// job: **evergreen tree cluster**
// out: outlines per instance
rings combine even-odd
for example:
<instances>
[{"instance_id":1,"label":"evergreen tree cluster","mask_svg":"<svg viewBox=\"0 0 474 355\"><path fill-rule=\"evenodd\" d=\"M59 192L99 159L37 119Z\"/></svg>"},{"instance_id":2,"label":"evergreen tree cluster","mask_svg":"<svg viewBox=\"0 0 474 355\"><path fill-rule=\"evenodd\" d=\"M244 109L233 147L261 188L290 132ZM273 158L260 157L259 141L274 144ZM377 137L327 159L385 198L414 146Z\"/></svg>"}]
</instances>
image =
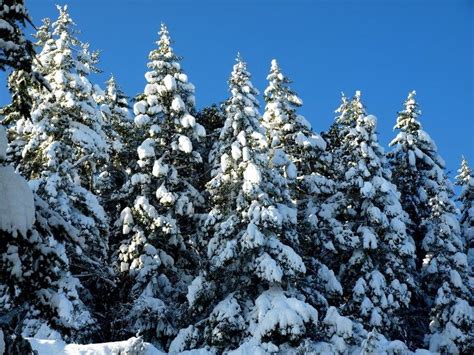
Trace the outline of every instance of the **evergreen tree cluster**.
<instances>
[{"instance_id":1,"label":"evergreen tree cluster","mask_svg":"<svg viewBox=\"0 0 474 355\"><path fill-rule=\"evenodd\" d=\"M27 107L14 101L0 112L0 336L10 341L7 346L28 347L10 334L86 343L122 340L137 334L161 350L173 353L199 349L200 353L353 353L403 353L420 348L443 353L474 353L474 174L464 158L456 182L462 192L456 197L435 143L423 129L414 91L410 92L395 122L396 135L386 153L377 138L377 117L367 113L359 91L351 98L343 95L332 127L319 135L298 111L303 104L275 59L271 63L262 108L245 61L238 54L229 79L229 99L199 110L195 102L195 88L182 67L182 58L174 52L168 28L162 23L156 48L150 52L143 92L130 100L111 76L104 89L91 81L91 74L98 72L99 55L80 39L66 7L58 6L59 16L54 22L46 18L36 32L34 45L24 39L21 26L29 19L21 1L0 0L0 69L12 68L9 84L13 95L29 98ZM39 76L45 84L30 79Z\"/></svg>"}]
</instances>

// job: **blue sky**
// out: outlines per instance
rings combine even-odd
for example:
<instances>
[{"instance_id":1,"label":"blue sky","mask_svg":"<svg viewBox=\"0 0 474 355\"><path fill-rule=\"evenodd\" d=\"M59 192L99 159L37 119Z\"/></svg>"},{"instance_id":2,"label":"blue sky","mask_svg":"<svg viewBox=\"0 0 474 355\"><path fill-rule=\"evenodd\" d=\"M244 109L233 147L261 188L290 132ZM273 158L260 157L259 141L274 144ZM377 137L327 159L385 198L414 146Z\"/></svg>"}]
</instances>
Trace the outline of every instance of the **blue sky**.
<instances>
[{"instance_id":1,"label":"blue sky","mask_svg":"<svg viewBox=\"0 0 474 355\"><path fill-rule=\"evenodd\" d=\"M466 0L331 1L289 0L219 1L97 0L25 0L35 24L39 25L42 18L58 16L54 4L69 4L71 15L82 32L81 39L91 43L91 48L102 50L100 67L104 72L93 79L101 84L112 72L127 94L132 96L143 90L148 52L154 48L160 23L165 22L170 30L176 52L183 57L183 67L196 87L197 105L201 107L227 98L227 81L236 53L240 51L253 75L253 84L263 92L271 58L277 58L284 72L294 81L293 88L305 102L300 112L309 119L316 131L327 130L334 117L334 111L339 104L341 90L350 96L359 89L368 112L378 116L380 141L386 146L394 136L392 128L409 90L416 89L423 114L421 120L424 128L435 140L452 177L463 153L474 166L474 1ZM0 105L9 99L2 83L0 90Z\"/></svg>"}]
</instances>

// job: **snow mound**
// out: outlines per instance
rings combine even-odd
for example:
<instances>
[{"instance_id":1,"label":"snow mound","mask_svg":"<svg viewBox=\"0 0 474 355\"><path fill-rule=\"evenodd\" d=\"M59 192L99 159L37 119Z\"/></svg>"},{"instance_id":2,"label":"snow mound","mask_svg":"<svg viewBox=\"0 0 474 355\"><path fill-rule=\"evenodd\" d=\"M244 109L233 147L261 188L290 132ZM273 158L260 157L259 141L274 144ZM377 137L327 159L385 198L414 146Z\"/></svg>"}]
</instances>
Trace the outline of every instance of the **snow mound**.
<instances>
[{"instance_id":1,"label":"snow mound","mask_svg":"<svg viewBox=\"0 0 474 355\"><path fill-rule=\"evenodd\" d=\"M27 338L33 349L37 351L39 355L55 355L59 354L72 355L88 355L92 354L97 355L108 355L123 354L132 355L136 354L147 355L164 355L165 353L160 351L150 344L145 342L140 338L133 337L125 341L82 345L76 344L66 344L60 340L50 340L31 338Z\"/></svg>"},{"instance_id":2,"label":"snow mound","mask_svg":"<svg viewBox=\"0 0 474 355\"><path fill-rule=\"evenodd\" d=\"M0 166L0 229L14 235L18 233L26 236L27 231L32 227L35 220L35 214L34 201L32 192L24 178L14 172L13 166Z\"/></svg>"},{"instance_id":3,"label":"snow mound","mask_svg":"<svg viewBox=\"0 0 474 355\"><path fill-rule=\"evenodd\" d=\"M281 288L274 287L259 296L255 302L254 317L255 322L251 333L259 340L276 331L283 335L287 335L292 339L297 339L305 333L306 329L306 325L316 325L318 320L318 313L311 305L292 297L287 297Z\"/></svg>"}]
</instances>

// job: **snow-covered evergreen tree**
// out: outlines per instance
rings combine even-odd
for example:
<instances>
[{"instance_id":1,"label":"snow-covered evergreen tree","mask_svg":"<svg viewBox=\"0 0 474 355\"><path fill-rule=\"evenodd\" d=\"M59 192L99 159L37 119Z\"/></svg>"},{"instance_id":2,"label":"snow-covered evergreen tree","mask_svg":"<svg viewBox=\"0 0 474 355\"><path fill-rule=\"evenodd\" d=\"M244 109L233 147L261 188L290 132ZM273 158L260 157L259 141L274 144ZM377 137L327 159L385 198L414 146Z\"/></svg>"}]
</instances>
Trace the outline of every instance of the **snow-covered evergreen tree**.
<instances>
[{"instance_id":1,"label":"snow-covered evergreen tree","mask_svg":"<svg viewBox=\"0 0 474 355\"><path fill-rule=\"evenodd\" d=\"M41 86L45 88L49 88L48 83L44 79L33 67L33 62L35 58L35 53L33 43L24 36L23 29L26 24L31 22L23 0L0 0L0 71L6 71L9 69L15 69L10 74L8 80L8 88L11 94L11 101L7 106L0 109L0 113L4 118L4 122L11 118L18 119L22 117L30 117L32 100L29 90L30 86Z\"/></svg>"},{"instance_id":2,"label":"snow-covered evergreen tree","mask_svg":"<svg viewBox=\"0 0 474 355\"><path fill-rule=\"evenodd\" d=\"M17 167L22 159L22 152L26 143L26 134L31 128L31 114L33 97L37 97L43 94L43 90L47 89L51 90L49 83L45 86L38 85L36 82L30 80L28 74L21 70L15 70L8 76L8 85L12 94L12 98L11 103L2 108L0 112L3 117L2 123L11 129L8 130L9 145L8 150L8 160L13 166ZM43 20L43 25L38 28L37 33L32 36L38 40L34 43L37 48L42 48L48 40L52 40L52 35L51 20L47 18ZM16 92L21 94L17 97ZM27 101L22 99L27 97Z\"/></svg>"},{"instance_id":3,"label":"snow-covered evergreen tree","mask_svg":"<svg viewBox=\"0 0 474 355\"><path fill-rule=\"evenodd\" d=\"M270 152L271 166L282 171L288 182L292 199L298 205L298 231L303 245L302 252L307 268L307 278L304 289L312 304L326 309L328 305L327 297L334 298L342 295L342 288L333 271L321 261L320 256L328 252L330 234L328 230L335 231L337 222L334 218L334 213L329 207L333 205L335 186L328 173L331 156L326 150L326 143L321 137L313 132L309 123L305 118L297 113L297 108L302 105L302 100L289 87L290 81L282 72L276 60L272 60L270 72L266 79L270 82L264 93L266 104L262 122L267 131L267 137L270 144ZM335 255L328 256L328 260Z\"/></svg>"},{"instance_id":4,"label":"snow-covered evergreen tree","mask_svg":"<svg viewBox=\"0 0 474 355\"><path fill-rule=\"evenodd\" d=\"M394 129L400 130L397 136L390 144L393 148L388 154L392 170L393 180L401 194L401 202L404 209L409 215L411 222L408 226L409 234L414 238L417 249L417 265L421 265L424 254L421 244L425 234L423 222L430 214L430 209L428 205L428 197L429 190L435 190L437 186L445 182L444 170L445 162L437 153L437 147L427 133L423 130L418 118L421 112L415 99L416 92L412 91L405 102L404 109L399 112Z\"/></svg>"},{"instance_id":5,"label":"snow-covered evergreen tree","mask_svg":"<svg viewBox=\"0 0 474 355\"><path fill-rule=\"evenodd\" d=\"M296 180L298 170L305 174L316 170L321 167L322 153L326 147L325 141L318 135L311 131L311 127L308 121L302 116L296 113L296 109L302 105L302 100L289 87L290 81L282 72L275 58L271 63L270 73L267 77L268 85L264 93L265 103L265 112L262 119L262 124L266 128L268 137L273 154L272 163L276 166L284 166L283 171L284 175L290 182Z\"/></svg>"},{"instance_id":6,"label":"snow-covered evergreen tree","mask_svg":"<svg viewBox=\"0 0 474 355\"><path fill-rule=\"evenodd\" d=\"M218 106L214 104L213 105L202 109L196 114L199 121L204 127L206 131L206 138L202 145L202 155L204 161L200 184L201 190L205 190L204 186L215 174L218 168L218 164L219 136L225 121L225 114L223 111L223 104Z\"/></svg>"},{"instance_id":7,"label":"snow-covered evergreen tree","mask_svg":"<svg viewBox=\"0 0 474 355\"><path fill-rule=\"evenodd\" d=\"M353 249L341 253L339 275L348 300L343 309L343 313L361 322L369 329L375 329L390 338L405 336L401 312L407 309L410 302L411 291L414 286L412 271L415 247L413 241L406 232L407 215L402 209L396 187L390 182L391 176L383 149L378 143L376 131L376 117L367 114L360 99L360 91L354 97L350 102L344 96L336 122L339 146L334 146L335 167L339 173L338 188L344 197L344 201L337 217L353 237L354 245Z\"/></svg>"},{"instance_id":8,"label":"snow-covered evergreen tree","mask_svg":"<svg viewBox=\"0 0 474 355\"><path fill-rule=\"evenodd\" d=\"M107 82L106 90L101 90L97 85L95 99L100 107L104 123L103 128L105 133L109 156L109 160L100 168L100 173L95 183L95 189L110 219L111 227L122 228L116 225L121 212L128 204L129 191L122 189L130 179L131 172L136 163L136 158L138 142L140 138L139 130L135 126L129 108L128 98L118 86L113 75Z\"/></svg>"},{"instance_id":9,"label":"snow-covered evergreen tree","mask_svg":"<svg viewBox=\"0 0 474 355\"><path fill-rule=\"evenodd\" d=\"M467 258L466 256L458 222L456 218L456 208L448 196L448 191L439 190L429 200L428 205L431 210L431 215L423 221L426 229L426 233L422 246L426 253L422 269L423 288L431 306L430 319L430 328L429 345L430 351L453 353L472 353L474 349L474 292L472 283L469 279Z\"/></svg>"},{"instance_id":10,"label":"snow-covered evergreen tree","mask_svg":"<svg viewBox=\"0 0 474 355\"><path fill-rule=\"evenodd\" d=\"M456 214L456 208L451 199L453 194L451 185L444 171L444 162L438 154L436 145L427 133L423 131L418 118L420 113L414 91L409 93L404 110L399 113L395 128L401 131L391 143L393 149L390 155L394 181L400 189L402 205L409 215L412 222L409 230L415 239L421 272L423 293L419 296L426 302L426 308L431 308L430 336L430 349L434 351L465 352L472 347L473 341L472 287L469 283L467 258L464 252L465 248Z\"/></svg>"},{"instance_id":11,"label":"snow-covered evergreen tree","mask_svg":"<svg viewBox=\"0 0 474 355\"><path fill-rule=\"evenodd\" d=\"M205 130L196 120L194 114L194 88L181 68L180 59L173 51L167 27L162 24L157 48L150 52L148 66L150 70L145 75L147 82L145 89L134 105L135 125L143 131L142 141L137 150L138 155L137 168L133 170L128 186L132 191L128 206L122 212L123 233L126 238L121 244L118 254L118 266L123 277L124 309L121 313L121 320L124 333L131 334L141 331L146 339L153 341L163 347L167 346L166 341L175 331L179 318L179 297L183 297L188 281L189 273L197 268L197 260L193 251L194 211L204 202L195 185L198 168L203 161L199 153L199 141L205 134Z\"/></svg>"},{"instance_id":12,"label":"snow-covered evergreen tree","mask_svg":"<svg viewBox=\"0 0 474 355\"><path fill-rule=\"evenodd\" d=\"M271 167L269 157L269 147L259 120L257 90L253 87L245 63L238 57L229 82L231 96L225 105L226 120L220 135L219 158L220 163L217 173L207 185L212 207L203 228L208 232L206 269L190 285L187 297L191 310L198 314L195 324L182 331L172 344L174 349L185 349L192 342L203 345L210 345L222 350L239 346L246 337L251 336L259 343L272 342L278 344L299 340L311 331L317 321L317 311L300 298L301 294L294 287L295 279L306 271L301 257L293 250L298 244L296 229L296 209L290 198L286 180L279 172Z\"/></svg>"},{"instance_id":13,"label":"snow-covered evergreen tree","mask_svg":"<svg viewBox=\"0 0 474 355\"><path fill-rule=\"evenodd\" d=\"M108 158L102 119L100 112L92 96L93 92L88 76L93 69L97 59L95 54L89 53L88 46L80 43L75 36L74 24L67 11L67 7L58 7L59 17L52 25L52 32L48 33L48 25L42 26L39 38L43 47L37 58L41 64L34 68L40 72L50 84L50 90L31 88L33 102L31 117L16 121L12 129L16 147L13 152L22 154L12 160L18 163L17 168L30 182L35 194L47 203L51 209L78 231L68 235L65 244L67 252L71 260L71 270L86 287L86 293L103 292L111 269L103 263L108 251L108 220L95 195L91 191L98 164Z\"/></svg>"},{"instance_id":14,"label":"snow-covered evergreen tree","mask_svg":"<svg viewBox=\"0 0 474 355\"><path fill-rule=\"evenodd\" d=\"M31 41L27 40L23 32L23 27L25 27L27 22L31 23L30 19L23 0L0 0L0 70L5 70L10 67L30 72L34 55L34 50Z\"/></svg>"},{"instance_id":15,"label":"snow-covered evergreen tree","mask_svg":"<svg viewBox=\"0 0 474 355\"><path fill-rule=\"evenodd\" d=\"M456 177L456 183L461 187L461 191L458 200L461 204L460 215L461 233L464 239L467 248L468 264L471 269L474 269L474 176L471 169L468 164L467 160L463 157L461 166Z\"/></svg>"},{"instance_id":16,"label":"snow-covered evergreen tree","mask_svg":"<svg viewBox=\"0 0 474 355\"><path fill-rule=\"evenodd\" d=\"M84 339L91 335L93 320L81 300L78 292L81 287L79 280L71 276L69 269L69 260L66 254L64 244L67 229L71 228L58 214L49 210L47 205L39 196L34 196L26 181L14 171L13 167L5 164L6 152L6 139L4 127L0 125L0 234L2 241L0 248L0 317L17 312L22 313L23 323L14 326L30 337L40 332L44 337L57 330L65 338Z\"/></svg>"}]
</instances>

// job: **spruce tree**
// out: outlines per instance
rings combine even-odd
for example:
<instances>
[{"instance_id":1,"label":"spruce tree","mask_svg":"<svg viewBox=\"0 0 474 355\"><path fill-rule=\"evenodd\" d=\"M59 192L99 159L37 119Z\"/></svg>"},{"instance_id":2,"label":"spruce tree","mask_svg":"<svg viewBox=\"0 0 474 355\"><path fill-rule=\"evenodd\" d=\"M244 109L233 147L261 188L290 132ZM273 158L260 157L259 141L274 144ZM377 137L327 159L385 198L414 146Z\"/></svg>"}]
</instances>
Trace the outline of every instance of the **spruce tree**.
<instances>
[{"instance_id":1,"label":"spruce tree","mask_svg":"<svg viewBox=\"0 0 474 355\"><path fill-rule=\"evenodd\" d=\"M205 185L215 174L218 167L218 160L219 136L225 121L225 114L223 111L223 104L218 105L214 104L200 110L197 114L197 119L204 127L206 131L206 138L202 145L201 143L202 152L201 154L204 161L200 182L200 190L205 192Z\"/></svg>"},{"instance_id":2,"label":"spruce tree","mask_svg":"<svg viewBox=\"0 0 474 355\"><path fill-rule=\"evenodd\" d=\"M289 87L290 81L282 72L276 60L272 60L270 72L266 79L270 82L264 93L266 106L262 121L267 133L267 138L270 143L270 152L271 166L277 169L281 169L281 174L285 176L289 184L291 199L296 202L298 209L298 231L303 246L302 251L307 269L307 278L303 283L305 292L312 304L325 310L328 306L328 298L338 298L342 293L342 288L333 271L326 266L320 257L324 252L328 253L329 241L328 230L335 231L334 212L329 208L334 198L334 182L329 175L329 167L331 160L331 155L326 150L326 143L320 136L312 131L309 122L302 116L297 113L297 108L302 105L302 100Z\"/></svg>"},{"instance_id":3,"label":"spruce tree","mask_svg":"<svg viewBox=\"0 0 474 355\"><path fill-rule=\"evenodd\" d=\"M471 169L468 164L467 160L463 157L461 166L456 177L456 183L461 187L461 191L458 200L461 204L460 211L460 215L461 233L466 244L467 250L468 264L471 269L474 269L474 176Z\"/></svg>"},{"instance_id":4,"label":"spruce tree","mask_svg":"<svg viewBox=\"0 0 474 355\"><path fill-rule=\"evenodd\" d=\"M428 205L428 196L429 190L435 190L437 185L441 184L445 181L444 170L445 162L437 153L437 147L426 132L422 130L422 126L418 119L421 112L415 99L416 91L411 91L405 103L405 108L398 113L397 122L394 129L400 130L397 136L390 144L392 151L388 153L389 161L392 169L393 179L401 194L401 202L404 209L408 214L411 222L407 225L409 233L415 240L417 251L417 265L421 266L424 255L424 251L421 245L425 232L422 222L431 214Z\"/></svg>"},{"instance_id":5,"label":"spruce tree","mask_svg":"<svg viewBox=\"0 0 474 355\"><path fill-rule=\"evenodd\" d=\"M294 281L306 271L301 257L294 250L298 243L298 238L295 232L296 212L288 191L286 180L277 170L270 168L269 149L264 130L259 121L257 96L258 92L252 85L245 63L238 57L229 81L230 98L226 101L225 108L226 119L219 138L219 167L217 173L207 185L212 207L203 228L207 234L207 262L205 270L191 283L187 296L191 311L197 314L195 324L181 331L171 348L180 351L195 345L209 345L221 350L237 347L250 335L258 343L272 342L278 344L299 340L307 334L317 321L317 312L312 306L301 300L299 291L295 288Z\"/></svg>"},{"instance_id":6,"label":"spruce tree","mask_svg":"<svg viewBox=\"0 0 474 355\"><path fill-rule=\"evenodd\" d=\"M421 272L423 289L431 307L430 316L429 350L434 352L461 353L472 353L474 349L474 292L471 281L469 279L467 257L464 251L464 246L456 216L456 208L448 196L448 192L445 187L444 190L438 190L434 196L429 198L428 205L431 211L430 216L423 221L426 233L422 246L426 253Z\"/></svg>"},{"instance_id":7,"label":"spruce tree","mask_svg":"<svg viewBox=\"0 0 474 355\"><path fill-rule=\"evenodd\" d=\"M25 70L30 73L34 54L34 49L31 41L27 40L23 32L23 28L28 23L32 23L24 4L24 0L0 0L0 20L2 24L0 27L0 70L5 70L10 67L11 68Z\"/></svg>"},{"instance_id":8,"label":"spruce tree","mask_svg":"<svg viewBox=\"0 0 474 355\"><path fill-rule=\"evenodd\" d=\"M31 88L33 103L31 117L18 120L12 128L16 142L21 142L14 151L22 154L14 159L18 164L17 169L30 181L35 193L48 204L50 209L66 221L77 233L70 229L65 244L67 253L71 261L71 270L80 280L85 287L84 291L88 300L87 304L92 311L95 307L93 296L98 293L105 293L110 281L111 269L103 263L108 251L108 220L95 195L91 192L98 165L108 158L102 119L93 97L93 91L88 76L97 61L96 55L89 52L87 45L82 44L75 36L74 24L67 11L67 7L58 7L59 17L52 25L52 32L48 33L49 26L42 27L39 36L42 47L37 59L42 63L33 69L40 72L50 84L50 90Z\"/></svg>"},{"instance_id":9,"label":"spruce tree","mask_svg":"<svg viewBox=\"0 0 474 355\"><path fill-rule=\"evenodd\" d=\"M79 293L81 286L79 280L71 275L69 269L69 260L64 247L66 230L72 228L56 213L50 211L47 204L38 196L34 196L26 181L14 172L13 168L5 163L6 152L6 139L3 126L0 127L0 235L3 241L0 248L0 319L9 318L16 323L8 325L24 335L33 336L39 331L44 337L57 331L66 339L82 340L89 336L93 320L80 298ZM5 323L0 326L5 330Z\"/></svg>"},{"instance_id":10,"label":"spruce tree","mask_svg":"<svg viewBox=\"0 0 474 355\"><path fill-rule=\"evenodd\" d=\"M425 309L430 311L430 351L468 352L473 343L472 287L469 282L467 259L459 224L456 217L456 208L451 199L453 191L444 171L444 160L438 155L436 145L427 133L423 131L418 118L420 113L414 91L409 93L404 110L399 113L395 128L401 130L391 144L393 149L390 155L394 181L400 190L402 205L409 215L412 222L408 229L415 239L420 270L422 293L418 296L426 302Z\"/></svg>"},{"instance_id":11,"label":"spruce tree","mask_svg":"<svg viewBox=\"0 0 474 355\"><path fill-rule=\"evenodd\" d=\"M354 237L355 244L351 250L344 250L341 254L339 274L348 301L343 308L344 313L361 322L369 329L374 329L390 338L406 337L401 313L408 308L412 290L415 286L412 273L415 247L412 239L407 235L405 223L408 219L400 204L399 195L395 186L390 182L391 176L383 149L378 143L376 131L376 117L366 114L359 92L349 102L344 96L336 122L337 127L331 130L337 133L337 138L332 142L339 142L339 146L334 146L335 170L339 172L338 189L344 198L339 208L337 218L348 230L348 234Z\"/></svg>"},{"instance_id":12,"label":"spruce tree","mask_svg":"<svg viewBox=\"0 0 474 355\"><path fill-rule=\"evenodd\" d=\"M118 222L121 211L128 205L129 190L123 188L130 179L132 169L136 166L136 151L139 139L139 130L135 127L132 116L129 109L129 99L118 86L114 77L111 76L104 91L96 86L97 91L95 98L100 108L104 123L103 127L109 154L109 159L100 169L100 173L95 182L95 186L96 192L100 199L101 203L104 207L109 218L113 235L117 234L115 230L121 228Z\"/></svg>"},{"instance_id":13,"label":"spruce tree","mask_svg":"<svg viewBox=\"0 0 474 355\"><path fill-rule=\"evenodd\" d=\"M141 144L137 147L138 161L126 186L130 191L129 206L123 209L121 219L125 238L119 247L117 264L122 276L123 309L118 323L124 333L130 335L140 331L146 339L165 349L169 337L175 334L180 318L180 307L191 272L197 268L196 254L193 250L194 217L195 209L203 203L202 196L194 185L202 159L199 153L199 142L205 134L205 130L196 120L194 113L194 88L181 68L180 59L171 48L171 41L167 27L162 24L157 48L149 53L149 70L145 75L147 82L144 90L134 105L135 124L143 133Z\"/></svg>"},{"instance_id":14,"label":"spruce tree","mask_svg":"<svg viewBox=\"0 0 474 355\"><path fill-rule=\"evenodd\" d=\"M47 87L42 87L28 78L24 71L20 70L15 70L8 76L8 85L12 94L12 98L11 103L2 108L0 112L3 117L2 123L11 129L8 130L9 145L7 152L9 162L14 166L17 167L22 159L22 152L26 143L25 138L26 132L31 131L31 121L32 99L43 94L44 89L51 89L48 82ZM52 40L51 20L47 18L43 20L43 25L38 28L37 32L33 35L37 40L34 44L37 48L41 48L46 44L48 40ZM18 98L15 94L17 92L25 94ZM22 97L29 97L25 102Z\"/></svg>"}]
</instances>

